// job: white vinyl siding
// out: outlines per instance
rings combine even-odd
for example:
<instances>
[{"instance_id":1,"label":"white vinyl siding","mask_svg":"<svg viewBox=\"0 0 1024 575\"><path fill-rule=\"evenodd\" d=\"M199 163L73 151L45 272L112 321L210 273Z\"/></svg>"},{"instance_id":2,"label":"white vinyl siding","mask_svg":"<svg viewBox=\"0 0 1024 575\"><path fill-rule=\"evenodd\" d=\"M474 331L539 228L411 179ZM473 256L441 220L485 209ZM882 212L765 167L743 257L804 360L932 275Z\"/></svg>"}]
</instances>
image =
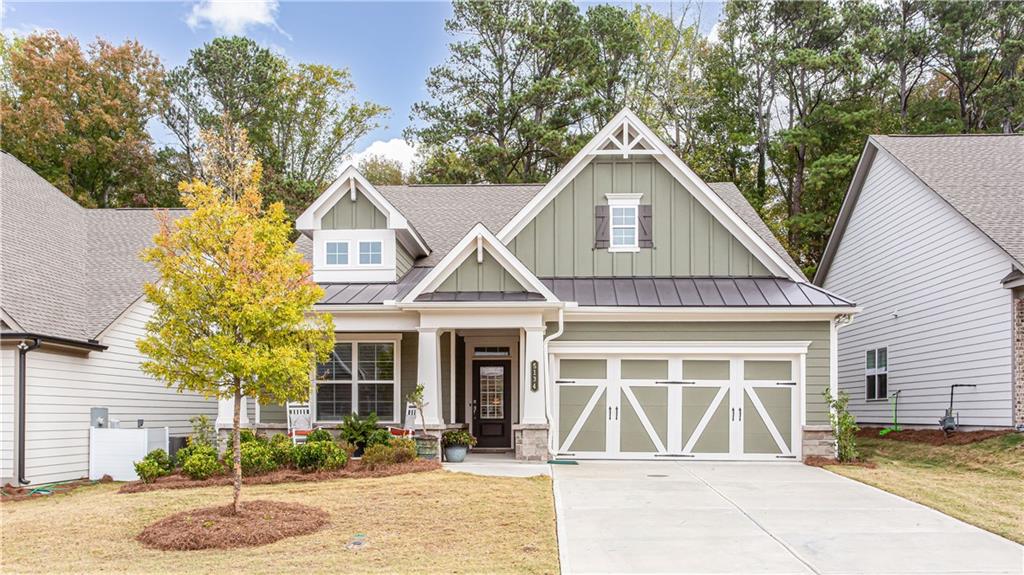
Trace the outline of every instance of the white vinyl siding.
<instances>
[{"instance_id":1,"label":"white vinyl siding","mask_svg":"<svg viewBox=\"0 0 1024 575\"><path fill-rule=\"evenodd\" d=\"M206 414L212 422L216 419L217 404L194 393L180 393L145 374L138 367L143 357L135 347L135 340L143 335L145 322L151 313L150 304L139 302L128 309L102 337L101 342L109 349L89 353L59 352L48 346L27 353L27 377L26 478L34 484L81 478L88 474L88 439L91 407L108 407L110 419L119 420L123 426L134 427L137 419L142 418L146 427L170 427L171 434L184 435L192 429L187 419L198 414ZM4 351L3 388L13 384L13 369L8 369L6 359L16 357ZM6 450L3 469L10 465ZM7 427L6 404L3 419Z\"/></svg>"},{"instance_id":2,"label":"white vinyl siding","mask_svg":"<svg viewBox=\"0 0 1024 575\"><path fill-rule=\"evenodd\" d=\"M0 349L0 481L7 481L12 479L14 474L13 465L13 452L15 439L14 416L16 409L14 402L15 398L17 350L13 347Z\"/></svg>"},{"instance_id":3,"label":"white vinyl siding","mask_svg":"<svg viewBox=\"0 0 1024 575\"><path fill-rule=\"evenodd\" d=\"M838 329L839 385L851 397L850 408L861 423L888 423L891 419L891 408L886 401L867 401L865 394L865 352L884 341L889 351L888 394L900 390L899 417L901 423L935 425L949 403L949 386L954 383L972 383L978 387L958 390L954 409L960 413L961 424L972 426L1006 426L1011 424L1011 333L1010 294L999 282L1011 270L1009 256L882 149L875 157L823 287L854 301L865 310L851 324Z\"/></svg>"}]
</instances>

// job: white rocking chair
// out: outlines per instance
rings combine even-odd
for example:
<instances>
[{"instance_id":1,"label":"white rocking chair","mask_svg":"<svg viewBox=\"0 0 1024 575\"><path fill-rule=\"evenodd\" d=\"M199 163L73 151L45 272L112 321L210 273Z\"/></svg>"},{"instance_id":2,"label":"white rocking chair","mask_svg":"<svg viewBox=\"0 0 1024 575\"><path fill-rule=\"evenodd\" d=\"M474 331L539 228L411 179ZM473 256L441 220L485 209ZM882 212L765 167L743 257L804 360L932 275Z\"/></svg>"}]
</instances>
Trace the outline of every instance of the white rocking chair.
<instances>
[{"instance_id":1,"label":"white rocking chair","mask_svg":"<svg viewBox=\"0 0 1024 575\"><path fill-rule=\"evenodd\" d=\"M289 403L286 404L287 416L287 433L295 446L301 443L305 443L307 437L313 430L313 424L311 414L311 410L309 404Z\"/></svg>"}]
</instances>

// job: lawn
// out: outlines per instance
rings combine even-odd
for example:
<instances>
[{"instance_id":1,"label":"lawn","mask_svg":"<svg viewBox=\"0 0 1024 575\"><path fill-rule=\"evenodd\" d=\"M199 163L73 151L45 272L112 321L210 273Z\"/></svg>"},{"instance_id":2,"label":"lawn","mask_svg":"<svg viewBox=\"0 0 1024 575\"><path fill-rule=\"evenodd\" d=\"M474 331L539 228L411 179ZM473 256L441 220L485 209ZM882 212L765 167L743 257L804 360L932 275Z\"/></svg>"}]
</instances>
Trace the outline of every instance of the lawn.
<instances>
[{"instance_id":1,"label":"lawn","mask_svg":"<svg viewBox=\"0 0 1024 575\"><path fill-rule=\"evenodd\" d=\"M170 514L190 508L230 503L230 487L154 491L134 494L116 494L117 484L82 487L69 495L0 505L2 552L0 573L60 572L163 573L170 572L271 574L292 573L439 572L462 573L558 573L558 562L551 478L496 478L438 471L389 477L256 486L243 489L243 500L264 499L302 503L322 508L330 514L331 525L323 531L251 549L192 551L156 551L145 548L133 539L143 527ZM366 544L354 550L346 545L361 533Z\"/></svg>"},{"instance_id":2,"label":"lawn","mask_svg":"<svg viewBox=\"0 0 1024 575\"><path fill-rule=\"evenodd\" d=\"M858 438L858 446L864 459L876 468L840 465L827 466L829 470L910 499L1024 545L1024 434L1012 433L972 444L935 446L922 443L863 437Z\"/></svg>"}]
</instances>

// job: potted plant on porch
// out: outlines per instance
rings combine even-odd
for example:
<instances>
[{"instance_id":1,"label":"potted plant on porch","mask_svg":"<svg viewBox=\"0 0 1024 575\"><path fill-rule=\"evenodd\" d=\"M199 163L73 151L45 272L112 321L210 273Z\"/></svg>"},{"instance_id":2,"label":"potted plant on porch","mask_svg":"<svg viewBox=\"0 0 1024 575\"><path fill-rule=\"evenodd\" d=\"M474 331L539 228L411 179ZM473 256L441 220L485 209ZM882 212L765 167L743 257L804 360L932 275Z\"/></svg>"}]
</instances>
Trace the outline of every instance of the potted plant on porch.
<instances>
[{"instance_id":1,"label":"potted plant on porch","mask_svg":"<svg viewBox=\"0 0 1024 575\"><path fill-rule=\"evenodd\" d=\"M423 459L435 459L438 454L438 437L436 436L427 434L425 422L424 408L427 404L424 399L424 385L418 384L415 390L408 395L406 399L409 404L415 406L421 422L421 433L413 437L417 446L417 456Z\"/></svg>"},{"instance_id":2,"label":"potted plant on porch","mask_svg":"<svg viewBox=\"0 0 1024 575\"><path fill-rule=\"evenodd\" d=\"M449 462L458 463L463 462L467 454L469 448L475 446L478 440L465 430L449 430L442 433L442 444L444 448L444 453L445 459Z\"/></svg>"}]
</instances>

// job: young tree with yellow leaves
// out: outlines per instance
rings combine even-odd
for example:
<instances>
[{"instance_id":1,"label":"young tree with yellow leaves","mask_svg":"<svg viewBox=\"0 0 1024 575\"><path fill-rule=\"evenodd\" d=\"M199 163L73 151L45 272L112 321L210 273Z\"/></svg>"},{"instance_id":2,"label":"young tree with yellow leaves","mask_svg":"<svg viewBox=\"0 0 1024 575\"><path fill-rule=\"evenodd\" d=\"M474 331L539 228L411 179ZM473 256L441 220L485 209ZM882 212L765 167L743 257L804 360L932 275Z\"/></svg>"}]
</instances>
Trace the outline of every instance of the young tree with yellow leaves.
<instances>
[{"instance_id":1,"label":"young tree with yellow leaves","mask_svg":"<svg viewBox=\"0 0 1024 575\"><path fill-rule=\"evenodd\" d=\"M310 266L294 248L289 236L291 229L282 204L275 203L264 209L259 189L261 166L248 148L244 130L232 129L218 135L204 134L210 151L203 164L207 182L196 180L179 184L182 202L192 213L173 221L163 214L154 246L143 253L143 259L156 265L161 280L145 285L145 295L156 309L136 347L148 357L141 369L181 391L192 390L210 398L233 399L234 510L238 514L241 485L240 428L241 399L244 395L265 404L308 398L312 365L327 358L333 345L333 328L329 314L311 315L310 310L324 293L311 279Z\"/></svg>"}]
</instances>

